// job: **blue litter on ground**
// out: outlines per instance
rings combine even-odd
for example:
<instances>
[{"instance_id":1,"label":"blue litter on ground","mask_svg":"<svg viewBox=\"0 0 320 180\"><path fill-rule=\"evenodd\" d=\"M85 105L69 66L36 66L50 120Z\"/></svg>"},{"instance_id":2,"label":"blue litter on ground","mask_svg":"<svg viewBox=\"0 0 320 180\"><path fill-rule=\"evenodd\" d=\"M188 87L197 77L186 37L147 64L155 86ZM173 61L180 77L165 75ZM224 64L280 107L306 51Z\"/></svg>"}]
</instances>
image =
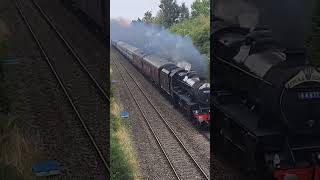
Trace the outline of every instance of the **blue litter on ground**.
<instances>
[{"instance_id":1,"label":"blue litter on ground","mask_svg":"<svg viewBox=\"0 0 320 180\"><path fill-rule=\"evenodd\" d=\"M32 168L32 172L36 174L38 176L49 176L56 175L60 174L60 171L61 169L58 162L53 160L51 161L42 162L34 164Z\"/></svg>"},{"instance_id":2,"label":"blue litter on ground","mask_svg":"<svg viewBox=\"0 0 320 180\"><path fill-rule=\"evenodd\" d=\"M4 57L6 58L1 58L0 61L1 64L15 64L19 63L20 60L22 60L22 58L10 57Z\"/></svg>"},{"instance_id":3,"label":"blue litter on ground","mask_svg":"<svg viewBox=\"0 0 320 180\"><path fill-rule=\"evenodd\" d=\"M111 81L112 85L113 83L117 83L119 81L115 80L113 80Z\"/></svg>"},{"instance_id":4,"label":"blue litter on ground","mask_svg":"<svg viewBox=\"0 0 320 180\"><path fill-rule=\"evenodd\" d=\"M127 112L121 112L120 114L121 118L128 118L129 117L129 113Z\"/></svg>"}]
</instances>

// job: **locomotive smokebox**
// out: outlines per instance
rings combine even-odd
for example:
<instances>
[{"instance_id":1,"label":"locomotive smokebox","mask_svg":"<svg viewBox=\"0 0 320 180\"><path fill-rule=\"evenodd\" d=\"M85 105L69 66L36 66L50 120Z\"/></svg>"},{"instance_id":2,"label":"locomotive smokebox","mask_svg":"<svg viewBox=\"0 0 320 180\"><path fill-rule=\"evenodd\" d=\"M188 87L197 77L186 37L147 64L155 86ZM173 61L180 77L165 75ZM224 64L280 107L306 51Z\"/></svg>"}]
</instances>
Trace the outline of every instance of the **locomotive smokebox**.
<instances>
[{"instance_id":1,"label":"locomotive smokebox","mask_svg":"<svg viewBox=\"0 0 320 180\"><path fill-rule=\"evenodd\" d=\"M305 43L307 36L311 33L312 23L312 19L314 0L277 0L270 0L266 1L262 0L257 0L256 4L259 10L259 26L263 26L268 28L272 30L274 38L279 42L281 46L290 49L303 49L306 43Z\"/></svg>"}]
</instances>

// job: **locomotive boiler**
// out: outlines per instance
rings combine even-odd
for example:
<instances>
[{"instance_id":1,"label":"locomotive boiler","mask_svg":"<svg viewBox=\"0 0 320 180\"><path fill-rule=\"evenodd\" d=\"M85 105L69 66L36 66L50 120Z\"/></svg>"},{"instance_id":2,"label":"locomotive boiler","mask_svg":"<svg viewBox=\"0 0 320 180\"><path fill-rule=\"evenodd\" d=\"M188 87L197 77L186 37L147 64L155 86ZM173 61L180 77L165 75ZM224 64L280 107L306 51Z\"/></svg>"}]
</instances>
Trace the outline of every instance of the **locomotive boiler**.
<instances>
[{"instance_id":1,"label":"locomotive boiler","mask_svg":"<svg viewBox=\"0 0 320 180\"><path fill-rule=\"evenodd\" d=\"M245 160L250 168L257 169L267 166L273 172L275 178L282 179L287 173L298 174L297 164L303 163L307 164L301 172L297 177L307 177L311 167L313 175L319 177L320 147L319 137L320 133L320 74L318 69L308 64L306 60L306 54L304 49L284 49L274 38L271 30L263 27L252 29L241 27L237 24L230 23L218 18L214 18L213 23L214 30L212 35L213 43L213 76L214 80L212 98L214 118L211 125L214 130L214 136L218 139L228 140L247 155Z\"/></svg>"}]
</instances>

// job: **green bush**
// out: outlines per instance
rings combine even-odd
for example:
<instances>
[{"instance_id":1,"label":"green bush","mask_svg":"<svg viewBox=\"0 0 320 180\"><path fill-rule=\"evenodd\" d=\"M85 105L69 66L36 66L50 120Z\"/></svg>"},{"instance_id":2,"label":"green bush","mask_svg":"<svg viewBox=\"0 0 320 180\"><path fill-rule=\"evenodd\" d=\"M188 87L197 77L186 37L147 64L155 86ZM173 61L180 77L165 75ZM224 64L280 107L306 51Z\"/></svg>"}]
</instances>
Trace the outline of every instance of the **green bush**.
<instances>
[{"instance_id":1,"label":"green bush","mask_svg":"<svg viewBox=\"0 0 320 180\"><path fill-rule=\"evenodd\" d=\"M178 34L184 36L189 36L192 40L194 44L199 50L202 54L205 54L209 59L210 57L210 18L209 16L199 15L199 16L186 20L180 23L178 23L170 27L170 31Z\"/></svg>"}]
</instances>

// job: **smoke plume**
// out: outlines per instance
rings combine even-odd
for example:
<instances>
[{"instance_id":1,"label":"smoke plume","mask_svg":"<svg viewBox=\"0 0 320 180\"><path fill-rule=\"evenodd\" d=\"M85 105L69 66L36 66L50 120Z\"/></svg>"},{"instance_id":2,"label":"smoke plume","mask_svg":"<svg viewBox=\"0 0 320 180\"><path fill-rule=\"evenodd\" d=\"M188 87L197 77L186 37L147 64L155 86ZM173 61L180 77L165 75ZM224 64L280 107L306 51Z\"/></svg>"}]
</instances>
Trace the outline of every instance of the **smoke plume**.
<instances>
[{"instance_id":1,"label":"smoke plume","mask_svg":"<svg viewBox=\"0 0 320 180\"><path fill-rule=\"evenodd\" d=\"M145 52L149 54L153 54L158 56L163 57L168 59L176 64L183 62L187 62L191 64L191 68L197 72L199 76L203 77L207 77L208 70L207 66L208 62L206 57L200 54L193 44L191 39L188 37L183 37L170 32L164 28L156 25L147 24L140 22L131 23L126 21L122 19L111 19L110 22L110 29L111 39L125 42L140 49Z\"/></svg>"}]
</instances>

